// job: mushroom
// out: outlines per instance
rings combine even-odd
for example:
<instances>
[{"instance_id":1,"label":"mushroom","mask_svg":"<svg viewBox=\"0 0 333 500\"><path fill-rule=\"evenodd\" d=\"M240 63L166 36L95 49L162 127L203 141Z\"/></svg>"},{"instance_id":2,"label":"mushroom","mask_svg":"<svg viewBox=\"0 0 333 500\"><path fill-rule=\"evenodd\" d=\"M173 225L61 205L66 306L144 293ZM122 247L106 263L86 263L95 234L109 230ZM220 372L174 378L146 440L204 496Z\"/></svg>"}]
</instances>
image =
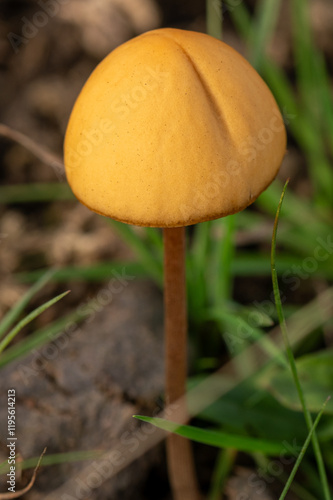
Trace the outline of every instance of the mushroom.
<instances>
[{"instance_id":1,"label":"mushroom","mask_svg":"<svg viewBox=\"0 0 333 500\"><path fill-rule=\"evenodd\" d=\"M273 96L263 80L243 57L225 43L202 33L166 28L145 33L116 48L95 69L82 89L71 114L65 138L65 164L68 181L77 198L95 212L128 224L163 228L165 251L165 289L166 403L173 403L184 395L187 369L186 356L187 330L184 256L185 252L185 226L222 217L242 210L254 201L276 176L286 149L286 133L282 118ZM189 441L171 434L167 441L169 475L174 495L177 500L194 500L199 498Z\"/></svg>"}]
</instances>

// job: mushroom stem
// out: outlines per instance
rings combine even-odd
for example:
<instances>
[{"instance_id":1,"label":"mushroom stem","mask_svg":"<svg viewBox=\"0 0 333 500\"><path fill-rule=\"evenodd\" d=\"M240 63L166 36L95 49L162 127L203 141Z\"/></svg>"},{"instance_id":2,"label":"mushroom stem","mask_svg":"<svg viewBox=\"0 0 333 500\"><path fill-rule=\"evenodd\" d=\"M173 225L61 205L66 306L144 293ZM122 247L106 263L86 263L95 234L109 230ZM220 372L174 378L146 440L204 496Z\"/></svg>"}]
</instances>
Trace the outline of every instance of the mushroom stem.
<instances>
[{"instance_id":1,"label":"mushroom stem","mask_svg":"<svg viewBox=\"0 0 333 500\"><path fill-rule=\"evenodd\" d=\"M187 361L187 317L185 271L185 227L180 227L164 228L164 274L165 331L166 381L166 405L171 405L180 398L184 399L186 391ZM170 434L167 439L167 459L169 476L174 500L200 500L195 470L193 455L190 441L174 434ZM170 419L184 423L189 419L185 406L181 408L175 408Z\"/></svg>"}]
</instances>

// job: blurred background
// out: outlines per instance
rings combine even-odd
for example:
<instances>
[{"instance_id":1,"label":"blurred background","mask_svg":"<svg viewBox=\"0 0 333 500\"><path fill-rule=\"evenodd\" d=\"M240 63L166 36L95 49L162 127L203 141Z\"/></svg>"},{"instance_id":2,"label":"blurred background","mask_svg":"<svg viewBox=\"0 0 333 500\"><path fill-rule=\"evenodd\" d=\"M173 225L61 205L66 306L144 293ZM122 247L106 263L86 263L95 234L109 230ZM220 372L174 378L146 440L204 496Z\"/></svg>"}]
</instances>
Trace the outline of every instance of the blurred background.
<instances>
[{"instance_id":1,"label":"blurred background","mask_svg":"<svg viewBox=\"0 0 333 500\"><path fill-rule=\"evenodd\" d=\"M33 490L24 497L35 500L54 492L86 467L89 452L110 449L122 439L130 439L139 427L131 418L132 413L154 413L163 407L162 247L160 231L132 228L104 220L78 203L68 189L61 165L63 139L71 109L82 86L99 61L121 43L148 30L166 26L206 32L206 6L204 1L142 0L0 0L0 122L23 135L14 140L12 131L2 128L0 139L0 316L11 310L47 269L55 268L55 273L24 308L27 313L68 288L72 292L33 321L0 356L0 462L5 459L5 392L9 386L17 386L18 400L19 449L22 459L37 457L46 445L50 454L78 452L78 455L52 459L63 463L44 467ZM332 287L333 117L332 79L333 67L333 4L331 0L231 0L223 2L223 40L244 55L260 72L278 101L288 132L288 151L276 181L251 208L236 216L188 229L188 270L191 376L199 377L213 372L254 340L255 336L265 336L278 321L273 302L269 260L274 216L285 179L291 177L280 223L277 265L286 317L298 312L308 324L314 314L309 304L326 296ZM257 410L264 423L252 416L236 425L234 419L244 411L244 399L238 392L232 401L234 412L222 418L219 409L198 419L198 424L260 437L291 440L307 437L296 397L272 371L266 383L253 384L247 393L267 402ZM263 493L252 486L249 477L267 466L266 458L234 452L221 456L217 449L196 445L200 481L210 500L250 498L276 499L290 467L283 467L281 474L265 476ZM89 490L86 498L170 499L162 444L118 475ZM333 327L331 306L325 302L323 316L314 323L296 350L297 357L310 355L317 384L308 399L315 412L333 387L332 356ZM311 452L289 498L310 500L323 498ZM323 423L322 435L326 465L333 475L331 408ZM55 156L45 162L19 143L34 140L33 149L41 148ZM122 285L121 293L112 295L107 285L112 278ZM316 376L324 352L327 370ZM47 352L47 343L56 338L64 340ZM280 416L281 427L266 422L275 415ZM32 472L22 471L21 485L25 486ZM64 330L72 321L80 335ZM221 479L221 463L229 466L227 475ZM215 22L220 22L217 1Z\"/></svg>"}]
</instances>

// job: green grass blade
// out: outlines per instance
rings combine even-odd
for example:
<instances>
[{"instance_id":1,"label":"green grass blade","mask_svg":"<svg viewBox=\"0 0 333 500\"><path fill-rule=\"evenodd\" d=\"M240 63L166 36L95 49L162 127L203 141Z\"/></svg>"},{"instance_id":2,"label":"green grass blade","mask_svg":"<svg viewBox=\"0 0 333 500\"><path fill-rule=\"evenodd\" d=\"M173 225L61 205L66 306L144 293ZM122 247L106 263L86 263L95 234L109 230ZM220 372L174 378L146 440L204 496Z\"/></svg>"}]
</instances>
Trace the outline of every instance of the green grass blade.
<instances>
[{"instance_id":1,"label":"green grass blade","mask_svg":"<svg viewBox=\"0 0 333 500\"><path fill-rule=\"evenodd\" d=\"M231 272L233 276L251 277L266 276L271 276L270 265L270 257L265 254L258 252L257 254L246 252L238 252L233 260L231 264ZM302 250L301 255L307 255L312 254L315 247L310 245L309 241L305 248L300 249L298 245L289 245L290 250L291 249L297 250L297 255L294 256L290 253L284 253L279 256L279 260L277 264L277 272L279 276L289 271L286 275L286 279L296 274L292 272L293 267L299 265L300 259L299 254L300 254L299 250ZM320 277L328 279L333 279L333 268L328 258L326 261L318 262L318 268L311 273L311 277ZM288 242L290 243L289 235L292 231L287 231L280 240L284 245L288 247ZM194 285L193 277L194 275L191 270L190 282L192 287Z\"/></svg>"},{"instance_id":2,"label":"green grass blade","mask_svg":"<svg viewBox=\"0 0 333 500\"><path fill-rule=\"evenodd\" d=\"M308 0L291 0L290 4L291 8L293 43L296 73L298 82L298 86L303 103L306 107L308 112L313 110L313 104L317 105L317 102L313 103L311 99L316 98L316 94L313 93L316 76L313 72L313 56L315 51L312 36L310 25Z\"/></svg>"},{"instance_id":3,"label":"green grass blade","mask_svg":"<svg viewBox=\"0 0 333 500\"><path fill-rule=\"evenodd\" d=\"M212 257L212 261L214 272L212 279L214 296L213 297L213 303L218 307L222 305L226 300L230 300L232 295L233 276L232 271L232 265L234 258L235 251L234 242L234 236L236 228L237 215L232 215L218 221L214 221L213 228L215 227L224 229L218 240L214 246L214 253Z\"/></svg>"},{"instance_id":4,"label":"green grass blade","mask_svg":"<svg viewBox=\"0 0 333 500\"><path fill-rule=\"evenodd\" d=\"M18 203L37 202L45 202L61 200L75 200L75 198L67 183L57 183L54 182L50 183L32 183L26 184L8 185L0 187L0 204Z\"/></svg>"},{"instance_id":5,"label":"green grass blade","mask_svg":"<svg viewBox=\"0 0 333 500\"><path fill-rule=\"evenodd\" d=\"M212 36L218 39L222 40L222 23L223 19L222 14L222 0L206 0L206 13L207 33Z\"/></svg>"},{"instance_id":6,"label":"green grass blade","mask_svg":"<svg viewBox=\"0 0 333 500\"><path fill-rule=\"evenodd\" d=\"M61 294L60 294L37 308L30 313L17 324L3 339L0 343L0 354L7 346L23 328L50 307L67 295L70 291L67 291Z\"/></svg>"},{"instance_id":7,"label":"green grass blade","mask_svg":"<svg viewBox=\"0 0 333 500\"><path fill-rule=\"evenodd\" d=\"M231 270L234 276L270 276L270 261L268 256L260 253L256 255L252 253L244 252L238 252L232 264ZM279 261L279 271L282 272L289 269L293 263L297 263L297 260L288 254L282 256L281 261Z\"/></svg>"},{"instance_id":8,"label":"green grass blade","mask_svg":"<svg viewBox=\"0 0 333 500\"><path fill-rule=\"evenodd\" d=\"M310 172L316 186L316 191L320 191L324 196L328 200L332 199L333 184L332 179L332 171L324 150L320 127L313 127L313 120L299 103L296 98L294 91L285 74L273 62L262 56L261 67L261 71L264 78L271 89L281 108L287 125L301 148L306 153L310 166ZM231 10L231 15L236 26L244 38L248 40L250 47L253 47L253 39L254 35L251 23L251 18L247 9L242 3L236 8ZM324 93L327 105L327 100L331 101L329 90ZM323 205L319 196L320 201L319 205ZM329 123L333 122L333 118L331 118ZM317 69L312 73L318 73ZM316 65L318 68L318 60Z\"/></svg>"},{"instance_id":9,"label":"green grass blade","mask_svg":"<svg viewBox=\"0 0 333 500\"><path fill-rule=\"evenodd\" d=\"M298 87L305 107L311 118L315 119L320 127L314 129L320 139L324 138L327 132L327 138L332 141L333 123L333 101L330 87L329 76L323 55L315 46L310 17L310 4L308 0L292 0L291 2L293 45L294 50L296 71ZM329 130L326 130L325 121L328 126Z\"/></svg>"},{"instance_id":10,"label":"green grass blade","mask_svg":"<svg viewBox=\"0 0 333 500\"><path fill-rule=\"evenodd\" d=\"M75 199L73 194L67 184L57 183L38 183L36 184L7 186L0 188L0 203L41 202L60 200L68 200ZM148 275L153 279L161 286L163 281L163 272L161 263L156 261L156 256L152 255L150 251L137 235L132 230L128 225L106 218L106 220L112 225L121 236L130 246L135 251ZM152 236L152 230L148 233L150 239L154 238L155 247L160 247L160 243L156 235Z\"/></svg>"},{"instance_id":11,"label":"green grass blade","mask_svg":"<svg viewBox=\"0 0 333 500\"><path fill-rule=\"evenodd\" d=\"M260 69L263 57L264 57L266 48L268 45L274 33L280 10L281 0L260 0L257 6L255 16L256 14L256 19L254 23L252 34L251 62L256 69Z\"/></svg>"},{"instance_id":12,"label":"green grass blade","mask_svg":"<svg viewBox=\"0 0 333 500\"><path fill-rule=\"evenodd\" d=\"M75 311L52 323L44 328L38 330L21 341L5 350L0 357L0 369L2 368L11 362L16 360L29 354L33 349L37 349L54 340L64 332L69 338L72 332L67 334L67 328L75 323L77 324L85 318L85 314L79 311Z\"/></svg>"},{"instance_id":13,"label":"green grass blade","mask_svg":"<svg viewBox=\"0 0 333 500\"><path fill-rule=\"evenodd\" d=\"M290 490L294 492L299 500L318 500L318 496L315 496L311 493L307 489L306 485L301 485L295 481L293 481L290 486ZM257 467L265 474L271 475L270 472L271 463L272 463L270 459L266 457L262 454L252 454L252 455L256 462ZM288 479L288 475L284 472L283 472L275 477L283 486L287 483ZM304 470L305 468L303 463Z\"/></svg>"},{"instance_id":14,"label":"green grass blade","mask_svg":"<svg viewBox=\"0 0 333 500\"><path fill-rule=\"evenodd\" d=\"M2 338L5 333L13 324L24 310L27 305L30 301L45 285L49 281L53 278L56 272L55 268L47 271L48 272L43 271L40 276L38 280L25 294L8 312L0 322L0 338Z\"/></svg>"},{"instance_id":15,"label":"green grass blade","mask_svg":"<svg viewBox=\"0 0 333 500\"><path fill-rule=\"evenodd\" d=\"M323 62L314 44L312 33L310 18L310 10L308 0L292 0L291 5L292 21L293 43L295 62L297 86L304 112L309 122L314 124L311 129L312 137L312 145L307 151L311 167L310 172L315 188L315 194L318 202L322 204L323 196L329 201L333 195L333 178L331 166L326 155L326 148L325 144L326 136L326 127L323 127L324 117L330 114L333 101L331 97L328 102L324 91L327 79L325 73ZM326 105L331 101L331 107Z\"/></svg>"},{"instance_id":16,"label":"green grass blade","mask_svg":"<svg viewBox=\"0 0 333 500\"><path fill-rule=\"evenodd\" d=\"M265 350L270 357L283 366L286 366L286 360L284 355L280 350L264 333L260 328L251 325L241 317L238 315L233 314L220 308L212 308L207 311L207 319L211 319L221 321L231 330L231 334L234 338L235 343L240 342L242 345L242 349L246 349L248 342L255 341L259 342L260 347Z\"/></svg>"},{"instance_id":17,"label":"green grass blade","mask_svg":"<svg viewBox=\"0 0 333 500\"><path fill-rule=\"evenodd\" d=\"M316 67L316 72L321 83L321 88L317 90L321 99L321 107L323 123L323 129L326 133L324 134L330 146L331 153L333 153L333 101L331 91L331 85L330 78L325 61L324 56L321 52L317 52Z\"/></svg>"},{"instance_id":18,"label":"green grass blade","mask_svg":"<svg viewBox=\"0 0 333 500\"><path fill-rule=\"evenodd\" d=\"M147 227L146 229L145 227L145 233L147 237L147 240L155 250L156 252L160 252L161 256L159 261L162 261L163 249L163 242L162 231L161 231L156 228Z\"/></svg>"},{"instance_id":19,"label":"green grass blade","mask_svg":"<svg viewBox=\"0 0 333 500\"><path fill-rule=\"evenodd\" d=\"M287 113L286 120L292 124L296 118L297 119L301 128L303 127L302 120L298 118L300 114L300 110L295 98L292 86L284 73L273 63L264 57L262 57L262 72L268 84L273 92L283 111ZM231 9L230 14L237 30L248 43L251 51L254 38L254 32L250 13L242 1L235 9Z\"/></svg>"},{"instance_id":20,"label":"green grass blade","mask_svg":"<svg viewBox=\"0 0 333 500\"><path fill-rule=\"evenodd\" d=\"M296 364L298 376L301 383L303 391L306 395L307 408L311 412L315 413L320 411L322 406L322 401L326 399L328 395L333 394L333 349L326 348L326 349L297 357ZM264 388L273 394L276 399L285 407L298 411L302 411L302 407L300 403L290 370L288 366L283 368L275 366L271 366L261 378L260 387ZM326 411L327 415L333 415L333 400L326 405Z\"/></svg>"},{"instance_id":21,"label":"green grass blade","mask_svg":"<svg viewBox=\"0 0 333 500\"><path fill-rule=\"evenodd\" d=\"M207 262L211 240L211 221L196 224L194 230L192 243L187 254L186 270L187 282L187 293L189 306L189 310L193 312L192 317L194 321L200 322L202 313L206 305L208 294L207 284L208 282L206 274Z\"/></svg>"},{"instance_id":22,"label":"green grass blade","mask_svg":"<svg viewBox=\"0 0 333 500\"><path fill-rule=\"evenodd\" d=\"M192 244L190 251L191 260L193 261L193 270L201 270L205 269L207 262L207 257L210 244L211 231L212 221L204 222L195 225L195 226Z\"/></svg>"},{"instance_id":23,"label":"green grass blade","mask_svg":"<svg viewBox=\"0 0 333 500\"><path fill-rule=\"evenodd\" d=\"M134 415L134 417L141 421L150 423L159 428L176 434L191 440L205 444L221 448L232 448L240 451L249 452L259 451L271 455L275 455L283 452L284 446L279 442L253 438L245 436L228 434L223 432L204 429L186 425L180 425L174 422L160 418L142 416Z\"/></svg>"},{"instance_id":24,"label":"green grass blade","mask_svg":"<svg viewBox=\"0 0 333 500\"><path fill-rule=\"evenodd\" d=\"M230 15L235 26L238 32L242 35L245 40L250 41L252 34L252 22L250 14L246 6L242 2L235 8L230 10Z\"/></svg>"},{"instance_id":25,"label":"green grass blade","mask_svg":"<svg viewBox=\"0 0 333 500\"><path fill-rule=\"evenodd\" d=\"M232 469L236 459L237 455L237 450L231 449L223 449L219 453L213 473L210 491L208 496L208 500L220 500L227 479Z\"/></svg>"},{"instance_id":26,"label":"green grass blade","mask_svg":"<svg viewBox=\"0 0 333 500\"><path fill-rule=\"evenodd\" d=\"M332 214L327 210L323 211L318 209L308 200L289 192L288 196L283 205L283 209L289 220L296 226L306 226L305 230L309 225L317 234L318 228L325 233L331 229ZM264 192L260 196L256 201L256 204L270 213L275 215L276 211L276 206L278 203L280 198L283 185L280 181L275 180L273 184Z\"/></svg>"},{"instance_id":27,"label":"green grass blade","mask_svg":"<svg viewBox=\"0 0 333 500\"><path fill-rule=\"evenodd\" d=\"M141 264L134 262L103 262L101 263L94 264L87 266L71 266L57 269L52 277L53 281L58 283L70 280L97 282L103 282L108 280L113 276L113 272L118 273L125 271L129 274L134 275L137 277L143 277L147 276L147 272L142 268ZM44 274L44 270L36 270L34 271L23 272L13 275L18 282L27 283L34 282Z\"/></svg>"},{"instance_id":28,"label":"green grass blade","mask_svg":"<svg viewBox=\"0 0 333 500\"><path fill-rule=\"evenodd\" d=\"M313 124L304 113L304 111L297 101L293 88L287 77L279 67L271 61L266 58L263 53L261 63L261 72L265 80L269 86L278 102L283 113L286 125L288 125L292 133L303 150L310 154L312 158L318 155L318 145L313 133ZM250 48L253 46L254 34L250 15L246 6L242 3L236 8L230 11L234 23L239 32L248 42Z\"/></svg>"},{"instance_id":29,"label":"green grass blade","mask_svg":"<svg viewBox=\"0 0 333 500\"><path fill-rule=\"evenodd\" d=\"M96 307L96 298L93 298L92 300L86 303L84 308L78 308L73 312L55 321L51 324L43 328L38 330L11 347L7 349L1 354L0 361L0 368L1 368L13 361L25 356L30 353L33 349L37 349L50 342L55 340L62 334L70 340L71 336L75 335L79 323L87 319L92 314L97 314ZM67 345L68 341L64 344ZM59 349L63 348L62 345Z\"/></svg>"},{"instance_id":30,"label":"green grass blade","mask_svg":"<svg viewBox=\"0 0 333 500\"><path fill-rule=\"evenodd\" d=\"M101 451L78 451L76 452L59 453L47 455L49 454L44 455L43 460L43 466L50 466L75 462L93 460L101 458L105 452ZM20 462L20 469L24 470L36 467L39 457L33 457ZM6 474L9 469L8 460L0 464L0 474Z\"/></svg>"},{"instance_id":31,"label":"green grass blade","mask_svg":"<svg viewBox=\"0 0 333 500\"><path fill-rule=\"evenodd\" d=\"M312 438L314 432L321 418L325 408L327 401L324 404L322 409L317 416L314 423L311 428L308 435L306 440L299 455L293 468L291 472L287 482L278 500L284 500L285 497L289 489L298 469L308 447Z\"/></svg>"},{"instance_id":32,"label":"green grass blade","mask_svg":"<svg viewBox=\"0 0 333 500\"><path fill-rule=\"evenodd\" d=\"M159 286L163 286L163 269L162 262L158 262L156 258L152 252L137 234L133 230L133 229L130 225L109 219L106 219L116 231L123 239L133 250L137 255L142 265L148 274Z\"/></svg>"},{"instance_id":33,"label":"green grass blade","mask_svg":"<svg viewBox=\"0 0 333 500\"><path fill-rule=\"evenodd\" d=\"M316 247L320 238L326 240L331 231L331 227L332 213L326 208L325 210L314 207L308 200L304 200L290 192L283 205L283 211L286 216L286 224L287 231L284 230L280 235L280 241L288 248L306 256L312 255ZM281 192L282 184L278 182L274 182L267 191L260 196L257 201L257 206L270 213L275 215ZM323 262L326 267L329 273L329 261ZM321 267L321 261L318 266Z\"/></svg>"},{"instance_id":34,"label":"green grass blade","mask_svg":"<svg viewBox=\"0 0 333 500\"><path fill-rule=\"evenodd\" d=\"M272 278L275 302L281 330L294 381L302 407L306 423L309 431L312 427L313 424L311 415L307 408L305 398L299 379L293 353L289 341L286 323L283 311L279 288L276 270L276 239L279 217L288 182L287 181L282 192L275 219L272 239L271 260ZM328 484L326 472L318 440L315 432L313 432L311 437L319 473L322 483L324 496L325 500L331 500L331 497Z\"/></svg>"},{"instance_id":35,"label":"green grass blade","mask_svg":"<svg viewBox=\"0 0 333 500\"><path fill-rule=\"evenodd\" d=\"M283 328L283 333L288 352L290 348L288 336L286 330L286 325L282 307L276 269L276 238L278 223L283 201L289 181L288 179L284 186L277 210L274 224L272 241L271 254L271 267L274 295L278 317L279 321Z\"/></svg>"}]
</instances>

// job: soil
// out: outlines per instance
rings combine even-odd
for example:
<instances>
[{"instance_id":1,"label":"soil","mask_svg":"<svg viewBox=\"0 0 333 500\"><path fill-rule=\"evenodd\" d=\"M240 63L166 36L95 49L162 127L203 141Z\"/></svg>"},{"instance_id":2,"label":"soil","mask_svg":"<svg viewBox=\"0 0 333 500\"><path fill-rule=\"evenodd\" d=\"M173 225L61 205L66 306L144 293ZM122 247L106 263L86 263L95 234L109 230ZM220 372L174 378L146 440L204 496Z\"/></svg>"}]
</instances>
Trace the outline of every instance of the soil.
<instances>
[{"instance_id":1,"label":"soil","mask_svg":"<svg viewBox=\"0 0 333 500\"><path fill-rule=\"evenodd\" d=\"M117 447L118 442L128 443L124 450L129 454L135 449L141 425L131 417L135 414L149 414L162 408L161 396L163 389L163 344L161 296L151 284L137 281L128 281L117 295L111 297L109 303L96 312L90 311L83 323L73 325L54 341L23 359L9 365L1 372L1 386L16 389L17 439L19 453L23 458L39 456L44 446L48 454L65 452L70 450L81 451L93 450L106 452ZM116 479L105 480L98 490L94 489L89 498L145 498L138 493L153 466L163 461L161 445L125 469ZM44 498L49 491L55 494L65 481L69 482L82 468L81 462L42 469L38 479L38 486L25 496L30 499ZM6 435L7 407L7 391L2 391L0 398L0 422L1 436ZM1 439L0 463L6 459L6 443ZM93 467L100 462L95 460L83 465ZM144 440L149 435L141 431ZM1 490L5 492L5 484L1 484Z\"/></svg>"}]
</instances>

